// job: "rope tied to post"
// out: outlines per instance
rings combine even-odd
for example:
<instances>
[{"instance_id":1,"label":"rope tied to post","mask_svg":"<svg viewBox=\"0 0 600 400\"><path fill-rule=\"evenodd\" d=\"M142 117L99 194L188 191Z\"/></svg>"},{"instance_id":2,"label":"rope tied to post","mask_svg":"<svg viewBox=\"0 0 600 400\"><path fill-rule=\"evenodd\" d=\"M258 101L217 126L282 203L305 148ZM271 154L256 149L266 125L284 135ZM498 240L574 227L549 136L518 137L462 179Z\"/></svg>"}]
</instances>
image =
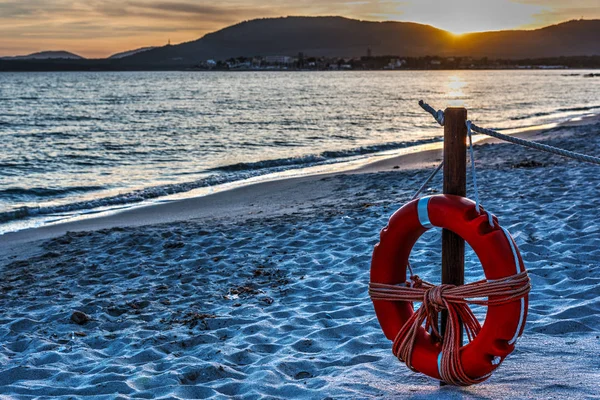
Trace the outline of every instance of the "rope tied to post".
<instances>
[{"instance_id":1,"label":"rope tied to post","mask_svg":"<svg viewBox=\"0 0 600 400\"><path fill-rule=\"evenodd\" d=\"M513 136L506 135L494 130L480 127L472 122L468 121L468 127L474 132L497 138L504 141L526 147L538 150L584 162L594 163L600 165L600 157L595 157L571 151L540 143L527 140ZM431 114L438 123L443 126L444 124L444 113L440 110L437 111L432 107L421 99L418 104L426 111Z\"/></svg>"},{"instance_id":2,"label":"rope tied to post","mask_svg":"<svg viewBox=\"0 0 600 400\"><path fill-rule=\"evenodd\" d=\"M419 329L424 324L425 330L430 332L434 339L442 343L439 365L439 372L443 381L455 385L466 386L482 382L487 379L489 375L473 379L466 374L461 364L459 351L461 347L460 329L461 321L464 326L469 342L473 340L481 330L481 326L468 304L487 306L501 305L521 299L528 294L531 289L530 279L526 271L517 274L497 280L483 280L459 286L447 284L435 285L422 280L416 275L411 274L410 281L397 285L375 283L371 282L369 286L369 295L373 301L412 302L421 302L422 306L405 323L395 337L392 350L396 357L414 371L411 361L413 349ZM445 334L441 335L438 329L439 313L443 310L449 311Z\"/></svg>"},{"instance_id":3,"label":"rope tied to post","mask_svg":"<svg viewBox=\"0 0 600 400\"><path fill-rule=\"evenodd\" d=\"M439 124L440 126L444 126L445 119L444 118L444 112L441 110L436 110L428 104L426 103L422 100L419 100L419 105L426 111L430 113Z\"/></svg>"}]
</instances>

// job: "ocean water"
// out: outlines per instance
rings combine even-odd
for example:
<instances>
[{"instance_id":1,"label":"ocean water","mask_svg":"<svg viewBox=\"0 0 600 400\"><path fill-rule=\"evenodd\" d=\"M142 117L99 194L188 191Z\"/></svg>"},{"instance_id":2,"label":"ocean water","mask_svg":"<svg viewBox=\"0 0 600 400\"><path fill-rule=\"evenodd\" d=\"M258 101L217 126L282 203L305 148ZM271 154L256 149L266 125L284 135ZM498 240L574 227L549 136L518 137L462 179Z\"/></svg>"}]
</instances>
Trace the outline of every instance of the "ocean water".
<instances>
[{"instance_id":1,"label":"ocean water","mask_svg":"<svg viewBox=\"0 0 600 400\"><path fill-rule=\"evenodd\" d=\"M332 166L385 151L389 153L415 145L439 140L443 132L417 104L421 98L440 109L448 105L468 106L470 118L485 127L500 129L531 127L600 112L600 79L583 77L588 71L544 70L513 71L287 72L178 72L0 73L0 233L66 220L98 212L163 200L167 196L177 194L184 196L192 190L313 165Z\"/></svg>"}]
</instances>

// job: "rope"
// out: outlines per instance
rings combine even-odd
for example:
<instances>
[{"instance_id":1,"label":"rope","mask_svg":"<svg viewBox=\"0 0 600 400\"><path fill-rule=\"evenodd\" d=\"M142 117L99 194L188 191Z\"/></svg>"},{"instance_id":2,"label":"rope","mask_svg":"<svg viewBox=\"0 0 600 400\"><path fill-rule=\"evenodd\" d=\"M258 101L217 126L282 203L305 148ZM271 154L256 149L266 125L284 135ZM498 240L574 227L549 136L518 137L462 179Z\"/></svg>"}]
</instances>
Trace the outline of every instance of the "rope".
<instances>
[{"instance_id":1,"label":"rope","mask_svg":"<svg viewBox=\"0 0 600 400\"><path fill-rule=\"evenodd\" d=\"M412 201L418 198L420 194L424 191L426 187L432 180L442 168L444 164L443 160L439 165L430 175L422 185L411 199L411 201Z\"/></svg>"},{"instance_id":2,"label":"rope","mask_svg":"<svg viewBox=\"0 0 600 400\"><path fill-rule=\"evenodd\" d=\"M420 100L419 103L421 107L430 113L442 127L444 124L444 113L441 109L436 111L429 105L422 100ZM417 199L426 187L442 168L444 164L443 160L440 164L432 173L415 194L411 199L411 201Z\"/></svg>"},{"instance_id":3,"label":"rope","mask_svg":"<svg viewBox=\"0 0 600 400\"><path fill-rule=\"evenodd\" d=\"M436 110L428 104L426 103L422 100L421 101L420 99L419 104L423 109L431 114L438 123L442 126L444 126L444 112L441 110Z\"/></svg>"},{"instance_id":4,"label":"rope","mask_svg":"<svg viewBox=\"0 0 600 400\"><path fill-rule=\"evenodd\" d=\"M422 302L422 306L405 323L395 337L392 349L396 357L414 371L412 364L412 354L416 338L420 327L425 323L425 330L430 331L434 339L442 342L440 369L439 373L443 381L453 385L466 386L482 382L490 376L471 378L465 373L460 360L460 326L462 321L469 342L473 340L481 330L481 326L468 305L471 304L488 306L505 304L520 299L529 293L531 288L529 276L525 271L515 275L492 281L483 280L460 286L445 284L437 286L422 280L417 276L410 276L411 282L407 282L403 285L395 285L376 283L369 283L369 294L374 301L408 302ZM438 315L443 310L448 310L448 323L443 338L438 329Z\"/></svg>"},{"instance_id":5,"label":"rope","mask_svg":"<svg viewBox=\"0 0 600 400\"><path fill-rule=\"evenodd\" d=\"M490 136L515 144L558 155L580 161L592 163L600 165L600 158L570 151L562 149L552 146L530 141L515 137L502 134L496 131L480 127L472 123L472 130L478 133Z\"/></svg>"},{"instance_id":6,"label":"rope","mask_svg":"<svg viewBox=\"0 0 600 400\"><path fill-rule=\"evenodd\" d=\"M469 142L470 161L471 167L471 172L473 183L474 193L477 213L481 214L482 209L479 197L477 181L475 165L474 152L474 148L472 138L472 125L471 121L466 121L467 130ZM488 211L483 211L487 213L489 225L493 227L494 225L493 218L493 214Z\"/></svg>"},{"instance_id":7,"label":"rope","mask_svg":"<svg viewBox=\"0 0 600 400\"><path fill-rule=\"evenodd\" d=\"M477 182L476 175L473 144L472 139L471 121L467 121L466 123L468 134L469 143L469 147L471 166L471 172L473 183L476 206L477 213L480 213L480 203L479 199Z\"/></svg>"},{"instance_id":8,"label":"rope","mask_svg":"<svg viewBox=\"0 0 600 400\"><path fill-rule=\"evenodd\" d=\"M471 167L473 183L476 205L476 209L479 214L481 213L481 206L479 198L477 181L476 177L473 145L472 138L472 125L471 121L467 121L467 125L469 142L469 147L471 163ZM440 110L437 111L422 100L419 103L421 107L432 115L440 125L444 125L444 113ZM416 199L435 176L443 166L443 161L433 172L412 198L411 201ZM487 213L490 226L494 226L493 219L493 214L486 212Z\"/></svg>"},{"instance_id":9,"label":"rope","mask_svg":"<svg viewBox=\"0 0 600 400\"><path fill-rule=\"evenodd\" d=\"M568 158L574 159L580 161L592 163L600 165L600 158L566 150L551 146L503 134L494 130L483 128L471 123L471 129L475 132L493 137L515 144L554 154ZM422 108L433 116L436 121L442 125L444 121L443 112L440 110L436 111L429 105L420 99L419 104Z\"/></svg>"}]
</instances>

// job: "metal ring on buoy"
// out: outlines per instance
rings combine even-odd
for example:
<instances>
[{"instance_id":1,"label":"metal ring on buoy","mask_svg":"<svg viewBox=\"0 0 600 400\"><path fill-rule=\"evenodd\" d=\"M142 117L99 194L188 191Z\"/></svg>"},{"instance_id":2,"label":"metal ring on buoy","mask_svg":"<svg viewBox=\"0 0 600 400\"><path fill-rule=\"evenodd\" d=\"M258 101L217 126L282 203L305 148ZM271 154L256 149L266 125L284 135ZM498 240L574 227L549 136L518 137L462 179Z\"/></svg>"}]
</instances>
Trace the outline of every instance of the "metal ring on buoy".
<instances>
[{"instance_id":1,"label":"metal ring on buoy","mask_svg":"<svg viewBox=\"0 0 600 400\"><path fill-rule=\"evenodd\" d=\"M436 227L447 229L459 235L473 248L482 265L488 283L524 273L525 269L521 256L515 242L506 229L502 228L494 217L492 226L486 213L478 213L474 202L463 197L447 195L436 195L415 200L400 208L390 219L387 227L382 230L379 243L374 249L371 266L371 283L400 286L406 282L406 271L411 250L421 235L429 229ZM528 298L526 294L513 300L499 304L489 304L484 324L476 337L469 343L461 347L458 353L463 372L474 380L483 380L490 375L513 350L518 337L522 334L527 316ZM416 335L409 364L416 370L436 379L442 379L440 373L441 343L420 326ZM415 312L411 301L391 301L374 299L373 303L378 320L387 338L394 341L399 332Z\"/></svg>"}]
</instances>

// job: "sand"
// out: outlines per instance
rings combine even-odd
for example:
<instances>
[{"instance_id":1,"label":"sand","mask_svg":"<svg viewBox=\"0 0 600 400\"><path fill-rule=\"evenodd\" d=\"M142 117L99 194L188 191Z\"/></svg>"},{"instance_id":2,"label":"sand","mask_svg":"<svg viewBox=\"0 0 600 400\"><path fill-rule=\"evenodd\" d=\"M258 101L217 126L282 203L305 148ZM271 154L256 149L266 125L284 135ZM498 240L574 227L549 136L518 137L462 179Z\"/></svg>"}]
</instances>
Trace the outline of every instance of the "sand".
<instances>
[{"instance_id":1,"label":"sand","mask_svg":"<svg viewBox=\"0 0 600 400\"><path fill-rule=\"evenodd\" d=\"M345 174L315 176L257 184L210 196L133 210L110 217L8 235L0 238L0 308L0 398L68 398L90 396L101 398L371 398L567 398L578 399L600 398L600 210L598 206L600 179L598 167L530 151L508 144L483 144L475 148L481 200L515 236L533 282L527 327L515 351L487 382L471 388L439 387L436 381L410 371L391 354L391 343L383 336L367 294L371 251L390 214L410 198L440 156L436 151L390 160ZM547 143L590 154L600 155L600 123L590 121L535 134ZM432 230L419 241L410 258L420 276L439 283L440 233ZM466 278L469 282L483 276L473 253L467 252ZM90 321L80 326L70 320L75 310L88 314ZM436 193L442 185L438 176L427 192Z\"/></svg>"}]
</instances>

